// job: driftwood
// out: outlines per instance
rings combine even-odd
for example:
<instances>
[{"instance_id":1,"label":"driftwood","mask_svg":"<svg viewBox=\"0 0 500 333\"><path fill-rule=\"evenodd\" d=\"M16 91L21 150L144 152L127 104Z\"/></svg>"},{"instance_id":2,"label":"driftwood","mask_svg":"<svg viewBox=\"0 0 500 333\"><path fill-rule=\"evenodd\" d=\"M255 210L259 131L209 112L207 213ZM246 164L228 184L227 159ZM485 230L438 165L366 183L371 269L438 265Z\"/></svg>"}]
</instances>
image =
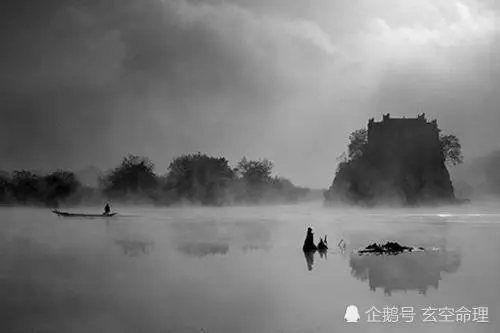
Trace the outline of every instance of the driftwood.
<instances>
[{"instance_id":1,"label":"driftwood","mask_svg":"<svg viewBox=\"0 0 500 333\"><path fill-rule=\"evenodd\" d=\"M320 238L320 240L316 246L314 243L314 235L312 231L312 228L308 228L307 231L306 237L303 246L303 251L305 252L309 252L320 251L320 252L328 250L327 240L327 236L325 235L324 239Z\"/></svg>"},{"instance_id":2,"label":"driftwood","mask_svg":"<svg viewBox=\"0 0 500 333\"><path fill-rule=\"evenodd\" d=\"M363 254L367 253L384 254L389 254L394 255L403 253L407 252L420 251L425 249L421 247L412 247L401 245L396 242L386 242L386 244L378 244L374 243L365 247L364 249L358 251L358 253Z\"/></svg>"},{"instance_id":3,"label":"driftwood","mask_svg":"<svg viewBox=\"0 0 500 333\"><path fill-rule=\"evenodd\" d=\"M324 251L328 250L327 240L327 236L325 235L324 239L319 238L321 239L320 240L317 246L318 251Z\"/></svg>"},{"instance_id":4,"label":"driftwood","mask_svg":"<svg viewBox=\"0 0 500 333\"><path fill-rule=\"evenodd\" d=\"M307 231L306 237L303 246L303 251L306 252L310 252L315 251L317 250L317 246L314 243L314 238L312 230L313 229L309 227Z\"/></svg>"}]
</instances>

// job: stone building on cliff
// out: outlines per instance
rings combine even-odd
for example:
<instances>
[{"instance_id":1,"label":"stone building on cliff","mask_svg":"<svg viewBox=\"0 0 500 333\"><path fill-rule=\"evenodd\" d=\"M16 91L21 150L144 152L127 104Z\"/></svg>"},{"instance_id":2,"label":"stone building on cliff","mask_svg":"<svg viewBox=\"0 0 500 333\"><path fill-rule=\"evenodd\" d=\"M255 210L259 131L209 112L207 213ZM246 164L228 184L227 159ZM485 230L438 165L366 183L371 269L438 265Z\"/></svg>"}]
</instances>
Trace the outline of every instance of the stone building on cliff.
<instances>
[{"instance_id":1,"label":"stone building on cliff","mask_svg":"<svg viewBox=\"0 0 500 333\"><path fill-rule=\"evenodd\" d=\"M439 138L439 130L436 120L428 122L424 113L416 118L392 118L387 113L380 122L376 122L373 118L368 121L368 139L361 157L355 160L343 163L338 170L332 185L325 195L326 203L341 201L364 204L393 203L408 205L436 202L451 201L455 199L454 192L450 176L445 164L445 159Z\"/></svg>"}]
</instances>

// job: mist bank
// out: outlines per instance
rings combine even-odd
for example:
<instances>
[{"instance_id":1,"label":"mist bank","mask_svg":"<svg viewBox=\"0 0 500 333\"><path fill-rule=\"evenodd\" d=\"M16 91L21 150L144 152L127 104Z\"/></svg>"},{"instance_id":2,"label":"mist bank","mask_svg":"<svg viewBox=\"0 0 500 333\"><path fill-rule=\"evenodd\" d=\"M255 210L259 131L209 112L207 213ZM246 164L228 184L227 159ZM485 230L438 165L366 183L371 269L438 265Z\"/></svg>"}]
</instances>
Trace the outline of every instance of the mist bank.
<instances>
[{"instance_id":1,"label":"mist bank","mask_svg":"<svg viewBox=\"0 0 500 333\"><path fill-rule=\"evenodd\" d=\"M272 173L273 163L267 159L251 160L243 157L235 166L231 166L226 158L209 156L201 153L184 155L174 158L164 174L157 173L154 165L149 158L128 154L115 169L102 172L93 166L77 172L68 170L44 171L19 170L11 172L0 172L0 205L23 205L53 207L85 205L90 206L110 202L116 204L134 204L166 206L215 206L238 205L285 204L322 200L322 191L294 185L290 180Z\"/></svg>"},{"instance_id":2,"label":"mist bank","mask_svg":"<svg viewBox=\"0 0 500 333\"><path fill-rule=\"evenodd\" d=\"M454 184L456 193L465 196L472 198L475 200L498 200L500 197L500 149L499 149L482 156L465 160L463 164L451 169L451 174Z\"/></svg>"}]
</instances>

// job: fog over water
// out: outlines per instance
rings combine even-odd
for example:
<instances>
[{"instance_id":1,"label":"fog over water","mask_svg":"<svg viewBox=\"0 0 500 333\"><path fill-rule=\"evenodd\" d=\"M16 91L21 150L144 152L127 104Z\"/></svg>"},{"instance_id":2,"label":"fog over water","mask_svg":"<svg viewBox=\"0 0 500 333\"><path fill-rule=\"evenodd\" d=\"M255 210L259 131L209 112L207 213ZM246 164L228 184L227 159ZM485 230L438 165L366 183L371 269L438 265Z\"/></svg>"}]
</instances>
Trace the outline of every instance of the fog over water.
<instances>
[{"instance_id":1,"label":"fog over water","mask_svg":"<svg viewBox=\"0 0 500 333\"><path fill-rule=\"evenodd\" d=\"M21 1L0 1L0 201L2 205L43 205L75 213L100 214L107 199L118 216L90 218L64 218L42 208L0 206L0 332L13 333L142 333L415 332L446 332L500 333L500 208L497 201L500 193L500 130L499 2L491 0L249 0L67 0ZM457 198L472 198L472 204L449 207L360 209L340 206L323 207L323 192L294 187L329 188L352 131L365 127L372 116L378 122L387 112L392 117L414 117L422 113L459 139L466 163L450 169ZM421 309L428 307L488 308L487 323L423 323ZM372 307L414 307L416 315L413 323L366 323L367 311ZM393 256L359 256L355 251L370 244L392 241L425 250ZM327 234L330 248L324 253L305 254L302 250L307 228L312 226L316 242ZM233 170L244 155L252 162L267 157L275 168L256 168L247 173ZM186 202L213 205L251 203L262 202L309 202L305 204L219 207L179 206ZM361 319L359 323L344 322L347 305L357 305ZM122 162L136 171L109 173L102 183L97 182L100 173L118 166ZM163 177L174 157L196 153L174 165L171 177ZM156 203L162 207L128 205L124 202ZM24 169L40 172L40 177L30 173L4 173ZM60 168L76 172L43 175ZM254 171L265 176L252 183Z\"/></svg>"},{"instance_id":2,"label":"fog over water","mask_svg":"<svg viewBox=\"0 0 500 333\"><path fill-rule=\"evenodd\" d=\"M192 332L353 332L353 324L357 332L498 332L500 264L498 260L500 229L500 211L495 205L409 210L382 210L326 209L316 204L264 207L198 208L173 208L119 207L120 217L106 219L58 218L45 209L5 208L0 210L0 277L2 328L9 332ZM420 309L429 306L469 307L488 306L490 323L435 324L422 322ZM348 304L356 304L362 313L372 306L413 306L418 315L413 323L367 323L364 312L359 323L345 323L343 319ZM383 242L391 240L435 250L407 255L383 257L354 255L352 251L373 242ZM324 255L305 256L301 249L307 226L312 226L317 238L327 233L331 249ZM334 246L341 238L347 245L345 250Z\"/></svg>"}]
</instances>

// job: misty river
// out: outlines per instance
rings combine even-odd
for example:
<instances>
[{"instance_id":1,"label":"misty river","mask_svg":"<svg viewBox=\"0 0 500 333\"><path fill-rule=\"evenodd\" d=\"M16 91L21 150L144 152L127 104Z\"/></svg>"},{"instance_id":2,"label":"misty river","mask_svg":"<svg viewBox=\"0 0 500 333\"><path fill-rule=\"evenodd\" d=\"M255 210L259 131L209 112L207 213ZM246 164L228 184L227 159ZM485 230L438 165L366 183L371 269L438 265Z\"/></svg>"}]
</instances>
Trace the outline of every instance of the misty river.
<instances>
[{"instance_id":1,"label":"misty river","mask_svg":"<svg viewBox=\"0 0 500 333\"><path fill-rule=\"evenodd\" d=\"M325 208L317 203L305 205L216 208L181 208L113 207L120 215L113 218L61 218L44 209L30 208L0 208L0 277L1 331L10 333L25 332L98 333L235 332L441 332L498 332L500 328L500 207L493 205L475 205L451 208L376 210L364 210ZM488 319L483 323L472 319L468 322L429 322L423 320L422 309L431 307L459 309L488 308ZM433 251L397 256L357 256L351 251L374 242L385 242L391 240L410 245L420 246ZM373 307L382 311L383 307L414 308L415 315L412 323L402 319L382 322L368 322L369 310ZM325 255L304 256L302 246L308 225L314 229L315 241L327 234L330 248ZM356 323L344 322L347 305L356 305L361 319ZM102 207L71 209L82 213L101 211ZM341 238L347 248L336 247Z\"/></svg>"}]
</instances>

